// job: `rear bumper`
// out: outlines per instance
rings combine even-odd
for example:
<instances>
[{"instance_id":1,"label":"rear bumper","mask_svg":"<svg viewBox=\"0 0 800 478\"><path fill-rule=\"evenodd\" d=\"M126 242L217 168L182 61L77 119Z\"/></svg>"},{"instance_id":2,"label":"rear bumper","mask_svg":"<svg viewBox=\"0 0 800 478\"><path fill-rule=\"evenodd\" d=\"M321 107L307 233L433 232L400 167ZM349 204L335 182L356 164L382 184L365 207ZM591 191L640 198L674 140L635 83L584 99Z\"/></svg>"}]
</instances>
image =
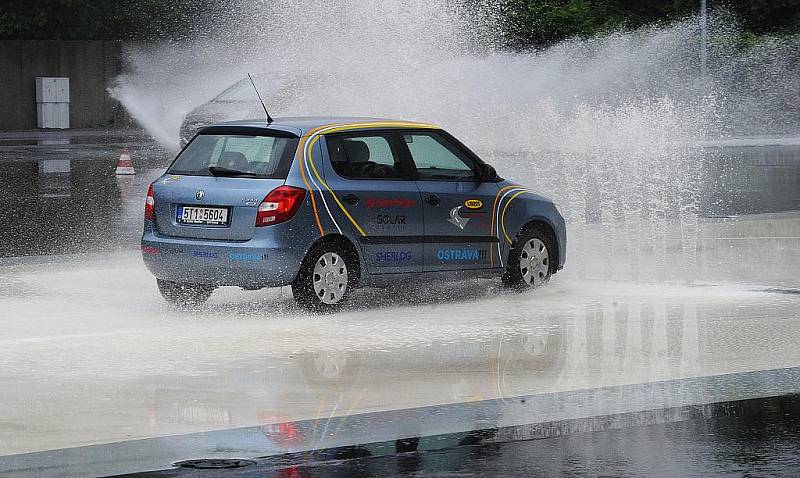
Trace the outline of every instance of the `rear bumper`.
<instances>
[{"instance_id":1,"label":"rear bumper","mask_svg":"<svg viewBox=\"0 0 800 478\"><path fill-rule=\"evenodd\" d=\"M170 281L228 286L261 287L276 287L290 284L296 276L308 248L296 243L289 247L277 243L271 238L255 238L245 242L225 242L171 237L161 235L149 228L145 228L141 241L143 261L150 272L157 278Z\"/></svg>"}]
</instances>

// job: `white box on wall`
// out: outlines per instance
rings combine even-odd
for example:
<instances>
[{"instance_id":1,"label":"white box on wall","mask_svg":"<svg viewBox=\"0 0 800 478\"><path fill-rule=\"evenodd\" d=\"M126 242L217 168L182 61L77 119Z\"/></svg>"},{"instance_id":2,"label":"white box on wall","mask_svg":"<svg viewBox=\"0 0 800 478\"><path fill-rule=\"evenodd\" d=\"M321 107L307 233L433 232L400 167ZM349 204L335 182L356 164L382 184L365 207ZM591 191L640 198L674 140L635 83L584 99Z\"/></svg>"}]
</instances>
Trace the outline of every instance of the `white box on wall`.
<instances>
[{"instance_id":1,"label":"white box on wall","mask_svg":"<svg viewBox=\"0 0 800 478\"><path fill-rule=\"evenodd\" d=\"M69 128L69 103L37 103L37 127L42 128L57 128L64 129Z\"/></svg>"},{"instance_id":2,"label":"white box on wall","mask_svg":"<svg viewBox=\"0 0 800 478\"><path fill-rule=\"evenodd\" d=\"M69 93L69 78L65 77L36 77L36 99L37 103L57 102L70 102Z\"/></svg>"},{"instance_id":3,"label":"white box on wall","mask_svg":"<svg viewBox=\"0 0 800 478\"><path fill-rule=\"evenodd\" d=\"M55 77L36 77L37 126L40 128L69 128L69 103L70 99L69 90L69 78Z\"/></svg>"}]
</instances>

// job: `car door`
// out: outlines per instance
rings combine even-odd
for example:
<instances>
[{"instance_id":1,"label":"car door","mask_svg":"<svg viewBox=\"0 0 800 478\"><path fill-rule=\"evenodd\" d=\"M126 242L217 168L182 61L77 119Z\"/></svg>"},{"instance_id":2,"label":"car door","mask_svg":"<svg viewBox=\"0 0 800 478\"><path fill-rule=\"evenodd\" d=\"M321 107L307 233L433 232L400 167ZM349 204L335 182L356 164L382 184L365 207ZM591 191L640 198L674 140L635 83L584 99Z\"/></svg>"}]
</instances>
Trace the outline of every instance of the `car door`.
<instances>
[{"instance_id":1,"label":"car door","mask_svg":"<svg viewBox=\"0 0 800 478\"><path fill-rule=\"evenodd\" d=\"M326 178L329 186L340 199L361 230L347 220L356 236L369 274L416 272L421 272L423 263L423 219L421 197L410 173L411 169L407 159L400 154L396 136L390 131L371 130L326 135L324 139L327 161Z\"/></svg>"},{"instance_id":2,"label":"car door","mask_svg":"<svg viewBox=\"0 0 800 478\"><path fill-rule=\"evenodd\" d=\"M479 181L478 160L455 139L444 131L430 130L398 132L398 143L404 147L414 165L417 185L423 200L423 213L425 224L424 271L440 271L489 268L488 248L498 240L490 234L491 207L498 190L497 183Z\"/></svg>"}]
</instances>

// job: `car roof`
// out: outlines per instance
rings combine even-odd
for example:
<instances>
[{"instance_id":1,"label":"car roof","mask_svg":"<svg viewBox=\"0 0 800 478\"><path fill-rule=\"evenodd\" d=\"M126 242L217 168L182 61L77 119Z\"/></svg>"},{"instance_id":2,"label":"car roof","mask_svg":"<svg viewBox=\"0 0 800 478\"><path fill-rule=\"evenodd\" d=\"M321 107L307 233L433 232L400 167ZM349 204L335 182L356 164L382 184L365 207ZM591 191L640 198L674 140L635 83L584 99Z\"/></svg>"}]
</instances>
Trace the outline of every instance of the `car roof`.
<instances>
[{"instance_id":1,"label":"car roof","mask_svg":"<svg viewBox=\"0 0 800 478\"><path fill-rule=\"evenodd\" d=\"M287 117L275 118L273 122L269 124L263 119L239 120L213 124L206 127L235 127L273 129L287 132L302 136L317 128L328 126L363 125L364 129L375 127L407 127L434 128L439 129L439 127L428 123L382 118L325 116L309 117Z\"/></svg>"}]
</instances>

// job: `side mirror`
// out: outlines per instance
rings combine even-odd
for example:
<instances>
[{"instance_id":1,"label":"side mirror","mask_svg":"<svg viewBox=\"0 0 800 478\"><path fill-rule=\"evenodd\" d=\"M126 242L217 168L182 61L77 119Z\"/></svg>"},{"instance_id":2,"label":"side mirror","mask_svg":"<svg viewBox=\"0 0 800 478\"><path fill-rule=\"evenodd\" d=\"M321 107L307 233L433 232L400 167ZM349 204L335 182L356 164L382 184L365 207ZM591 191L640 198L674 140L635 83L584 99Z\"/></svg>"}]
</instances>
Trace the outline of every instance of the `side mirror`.
<instances>
[{"instance_id":1,"label":"side mirror","mask_svg":"<svg viewBox=\"0 0 800 478\"><path fill-rule=\"evenodd\" d=\"M493 166L488 164L484 163L480 167L480 178L479 178L481 182L497 182L498 176L496 171Z\"/></svg>"}]
</instances>

